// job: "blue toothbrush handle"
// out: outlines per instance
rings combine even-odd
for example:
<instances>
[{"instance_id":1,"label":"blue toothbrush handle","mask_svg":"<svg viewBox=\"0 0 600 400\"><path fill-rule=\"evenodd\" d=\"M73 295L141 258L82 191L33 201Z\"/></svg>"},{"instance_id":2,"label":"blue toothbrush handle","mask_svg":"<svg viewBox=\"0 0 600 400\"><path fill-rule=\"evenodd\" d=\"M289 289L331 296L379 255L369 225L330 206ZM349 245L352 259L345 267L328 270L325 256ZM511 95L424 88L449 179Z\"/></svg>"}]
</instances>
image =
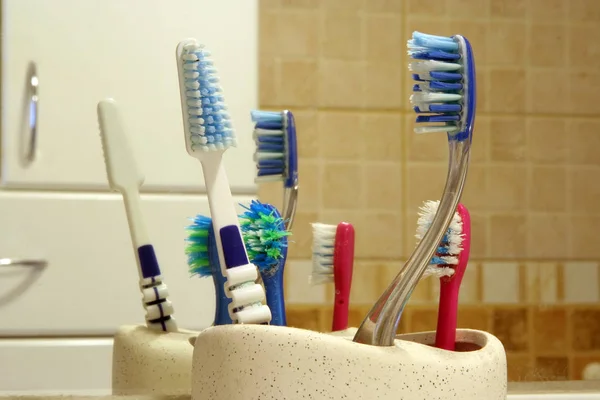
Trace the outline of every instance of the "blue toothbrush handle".
<instances>
[{"instance_id":1,"label":"blue toothbrush handle","mask_svg":"<svg viewBox=\"0 0 600 400\"><path fill-rule=\"evenodd\" d=\"M228 325L233 323L229 313L228 308L231 299L226 296L224 287L226 280L222 273L219 260L216 241L212 224L210 225L208 235L208 254L210 266L215 288L216 301L214 323L215 326L220 325Z\"/></svg>"},{"instance_id":2,"label":"blue toothbrush handle","mask_svg":"<svg viewBox=\"0 0 600 400\"><path fill-rule=\"evenodd\" d=\"M270 275L266 273L261 274L265 287L267 304L271 311L272 317L270 325L281 326L287 326L284 295L284 287L283 274L287 256L287 246L282 249L283 257L279 262L279 266L274 274Z\"/></svg>"}]
</instances>

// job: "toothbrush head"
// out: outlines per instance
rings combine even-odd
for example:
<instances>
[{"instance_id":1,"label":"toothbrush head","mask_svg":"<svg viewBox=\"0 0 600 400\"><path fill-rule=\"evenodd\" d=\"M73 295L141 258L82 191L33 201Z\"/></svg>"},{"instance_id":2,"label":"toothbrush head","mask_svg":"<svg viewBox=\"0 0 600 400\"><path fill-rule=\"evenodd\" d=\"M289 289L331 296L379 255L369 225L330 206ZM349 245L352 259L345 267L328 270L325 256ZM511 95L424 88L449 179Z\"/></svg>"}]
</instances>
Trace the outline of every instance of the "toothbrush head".
<instances>
[{"instance_id":1,"label":"toothbrush head","mask_svg":"<svg viewBox=\"0 0 600 400\"><path fill-rule=\"evenodd\" d=\"M462 277L468 259L470 244L470 224L464 219L468 217L468 210L460 203L455 213L442 240L422 277L435 276L444 280L453 277ZM420 209L416 237L420 241L429 229L439 207L439 201L426 201Z\"/></svg>"},{"instance_id":2,"label":"toothbrush head","mask_svg":"<svg viewBox=\"0 0 600 400\"><path fill-rule=\"evenodd\" d=\"M285 188L291 188L297 185L298 176L297 146L295 121L292 113L287 110L280 112L253 110L251 114L252 121L256 123L253 134L256 147L254 158L257 168L257 176L254 182L284 181Z\"/></svg>"},{"instance_id":3,"label":"toothbrush head","mask_svg":"<svg viewBox=\"0 0 600 400\"><path fill-rule=\"evenodd\" d=\"M231 126L230 118L223 98L222 91L210 53L194 39L187 39L178 44L176 51L180 88L181 103L184 126L186 149L191 156L198 158L203 152L212 151L223 151L236 144L235 136Z\"/></svg>"},{"instance_id":4,"label":"toothbrush head","mask_svg":"<svg viewBox=\"0 0 600 400\"><path fill-rule=\"evenodd\" d=\"M413 74L413 79L418 82L413 86L413 93L410 100L417 115L416 122L423 125L415 128L415 133L446 132L450 140L464 141L471 140L475 116L476 90L475 68L472 50L468 40L459 34L452 37L437 36L414 32L411 40L408 41L408 53L410 57L416 60L408 65Z\"/></svg>"},{"instance_id":5,"label":"toothbrush head","mask_svg":"<svg viewBox=\"0 0 600 400\"><path fill-rule=\"evenodd\" d=\"M287 238L291 233L285 229L284 221L276 207L253 200L249 206L243 206L247 211L240 215L240 224L244 240L251 262L255 265L263 275L270 276L275 274L281 266L281 260L285 259L287 255Z\"/></svg>"},{"instance_id":6,"label":"toothbrush head","mask_svg":"<svg viewBox=\"0 0 600 400\"><path fill-rule=\"evenodd\" d=\"M313 267L311 276L309 278L310 284L322 284L334 281L334 261L335 245L337 226L328 224L314 223L312 225L313 236L312 251L312 263Z\"/></svg>"},{"instance_id":7,"label":"toothbrush head","mask_svg":"<svg viewBox=\"0 0 600 400\"><path fill-rule=\"evenodd\" d=\"M186 228L188 235L186 239L185 254L186 252L189 270L192 275L198 275L201 277L207 277L212 275L211 266L209 260L209 235L212 224L212 219L201 215L199 215L192 219L193 223Z\"/></svg>"}]
</instances>

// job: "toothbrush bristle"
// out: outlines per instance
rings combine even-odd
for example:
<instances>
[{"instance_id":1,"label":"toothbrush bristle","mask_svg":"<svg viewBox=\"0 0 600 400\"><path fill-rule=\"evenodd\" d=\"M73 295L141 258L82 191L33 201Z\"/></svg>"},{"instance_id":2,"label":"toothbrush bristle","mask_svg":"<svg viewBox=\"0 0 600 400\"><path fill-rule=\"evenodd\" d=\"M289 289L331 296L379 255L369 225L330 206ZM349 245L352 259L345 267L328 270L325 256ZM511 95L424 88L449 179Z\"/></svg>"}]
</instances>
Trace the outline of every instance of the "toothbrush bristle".
<instances>
[{"instance_id":1,"label":"toothbrush bristle","mask_svg":"<svg viewBox=\"0 0 600 400\"><path fill-rule=\"evenodd\" d=\"M462 219L456 211L441 242L424 275L425 276L433 275L439 277L446 276L450 276L454 274L453 266L458 265L459 256L462 249L462 244L464 239ZM426 201L420 209L416 237L420 241L428 230L437 212L439 205L439 201Z\"/></svg>"},{"instance_id":2,"label":"toothbrush bristle","mask_svg":"<svg viewBox=\"0 0 600 400\"><path fill-rule=\"evenodd\" d=\"M253 110L251 113L252 120L255 124L253 135L256 146L254 157L257 169L256 183L274 181L283 181L286 177L286 172L287 168L286 163L287 158L286 153L288 150L286 144L286 128L285 124L286 120L284 113L280 112Z\"/></svg>"},{"instance_id":3,"label":"toothbrush bristle","mask_svg":"<svg viewBox=\"0 0 600 400\"><path fill-rule=\"evenodd\" d=\"M312 225L313 236L312 251L312 263L313 267L310 282L313 284L319 284L333 281L333 266L335 241L337 226L328 224L314 223Z\"/></svg>"},{"instance_id":4,"label":"toothbrush bristle","mask_svg":"<svg viewBox=\"0 0 600 400\"><path fill-rule=\"evenodd\" d=\"M239 216L243 238L251 261L259 270L262 274L274 274L280 265L280 260L286 256L287 248L287 237L291 232L286 231L284 221L276 207L254 200L247 206L241 205L247 210Z\"/></svg>"},{"instance_id":5,"label":"toothbrush bristle","mask_svg":"<svg viewBox=\"0 0 600 400\"><path fill-rule=\"evenodd\" d=\"M460 132L463 122L463 114L465 107L465 66L459 43L455 38L429 35L418 32L414 32L411 40L408 41L408 55L416 61L409 64L409 69L413 74L413 79L417 82L413 87L413 93L410 98L414 111L418 114L416 121L419 126L415 127L415 133L423 133L444 132L452 135Z\"/></svg>"},{"instance_id":6,"label":"toothbrush bristle","mask_svg":"<svg viewBox=\"0 0 600 400\"><path fill-rule=\"evenodd\" d=\"M235 137L228 112L225 104L216 70L210 54L203 46L194 41L189 41L181 46L181 54L178 61L181 65L180 77L183 81L182 96L184 100L182 104L187 121L183 121L187 125L186 130L188 151L210 151L223 150L236 145Z\"/></svg>"},{"instance_id":7,"label":"toothbrush bristle","mask_svg":"<svg viewBox=\"0 0 600 400\"><path fill-rule=\"evenodd\" d=\"M212 225L212 219L201 215L199 215L192 219L193 224L187 227L188 236L186 240L185 252L188 258L187 259L190 273L193 275L198 275L201 277L206 277L211 276L211 268L209 263L208 246L208 241L209 231Z\"/></svg>"}]
</instances>

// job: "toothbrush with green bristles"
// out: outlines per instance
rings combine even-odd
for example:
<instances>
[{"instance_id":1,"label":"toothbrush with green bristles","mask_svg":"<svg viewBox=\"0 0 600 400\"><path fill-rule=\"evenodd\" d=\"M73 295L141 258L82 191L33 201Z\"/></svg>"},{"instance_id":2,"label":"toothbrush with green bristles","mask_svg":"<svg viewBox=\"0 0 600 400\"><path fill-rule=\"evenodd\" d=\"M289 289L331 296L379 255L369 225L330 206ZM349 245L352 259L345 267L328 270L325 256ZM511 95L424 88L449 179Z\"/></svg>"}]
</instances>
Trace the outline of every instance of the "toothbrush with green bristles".
<instances>
[{"instance_id":1,"label":"toothbrush with green bristles","mask_svg":"<svg viewBox=\"0 0 600 400\"><path fill-rule=\"evenodd\" d=\"M274 206L257 201L253 201L247 206L241 205L246 211L238 217L244 242L251 262L257 266L265 286L267 302L272 314L271 325L286 326L283 278L283 270L287 255L287 237L291 234L285 229L282 217ZM187 227L188 235L186 249L189 269L192 275L203 277L212 276L215 284L216 307L214 325L224 325L232 323L228 310L230 301L223 289L224 278L221 272L211 218L199 215L192 219L193 223Z\"/></svg>"}]
</instances>

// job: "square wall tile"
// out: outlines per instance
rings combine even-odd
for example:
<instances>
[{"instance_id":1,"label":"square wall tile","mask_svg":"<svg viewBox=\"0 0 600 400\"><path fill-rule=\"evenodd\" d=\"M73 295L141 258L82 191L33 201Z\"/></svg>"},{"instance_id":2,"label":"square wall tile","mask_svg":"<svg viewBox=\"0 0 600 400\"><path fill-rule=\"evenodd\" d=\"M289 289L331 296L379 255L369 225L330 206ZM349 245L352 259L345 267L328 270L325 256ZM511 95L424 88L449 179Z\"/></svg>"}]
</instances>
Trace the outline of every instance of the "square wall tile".
<instances>
[{"instance_id":1,"label":"square wall tile","mask_svg":"<svg viewBox=\"0 0 600 400\"><path fill-rule=\"evenodd\" d=\"M287 326L315 331L321 331L320 316L320 307L305 307L293 306L286 309Z\"/></svg>"},{"instance_id":2,"label":"square wall tile","mask_svg":"<svg viewBox=\"0 0 600 400\"><path fill-rule=\"evenodd\" d=\"M489 96L488 101L490 111L498 113L523 113L525 109L526 91L526 86L527 82L525 69L504 67L506 68L498 67L490 70L489 81Z\"/></svg>"},{"instance_id":3,"label":"square wall tile","mask_svg":"<svg viewBox=\"0 0 600 400\"><path fill-rule=\"evenodd\" d=\"M577 259L587 258L588 259L600 259L600 246L598 246L597 236L598 234L597 228L600 223L600 217L596 216L580 215L573 215L569 217L569 223L568 232L570 233L569 250L569 257Z\"/></svg>"},{"instance_id":4,"label":"square wall tile","mask_svg":"<svg viewBox=\"0 0 600 400\"><path fill-rule=\"evenodd\" d=\"M318 102L311 103L312 106L316 105L324 107L358 108L364 106L365 84L365 71L366 65L364 61L354 60L324 59L319 61L318 78Z\"/></svg>"},{"instance_id":5,"label":"square wall tile","mask_svg":"<svg viewBox=\"0 0 600 400\"><path fill-rule=\"evenodd\" d=\"M492 331L501 341L507 351L529 351L529 345L530 335L529 326L529 316L526 308L494 308Z\"/></svg>"},{"instance_id":6,"label":"square wall tile","mask_svg":"<svg viewBox=\"0 0 600 400\"><path fill-rule=\"evenodd\" d=\"M554 263L532 263L525 264L526 277L525 294L525 298L528 303L533 304L551 305L556 304L559 300L558 296L559 274L558 270L559 266Z\"/></svg>"},{"instance_id":7,"label":"square wall tile","mask_svg":"<svg viewBox=\"0 0 600 400\"><path fill-rule=\"evenodd\" d=\"M345 10L339 9L322 11L321 15L323 19L321 37L321 56L328 58L347 59L361 59L363 56L363 21L357 9L349 8ZM311 21L307 25L310 29L315 30L318 25L318 21Z\"/></svg>"},{"instance_id":8,"label":"square wall tile","mask_svg":"<svg viewBox=\"0 0 600 400\"><path fill-rule=\"evenodd\" d=\"M486 307L461 307L458 309L457 326L458 328L473 329L486 331L490 331L491 314L491 310Z\"/></svg>"},{"instance_id":9,"label":"square wall tile","mask_svg":"<svg viewBox=\"0 0 600 400\"><path fill-rule=\"evenodd\" d=\"M600 165L600 151L596 151L600 146L600 135L597 133L600 132L600 120L572 119L567 124L570 138L568 150L568 159L571 164L580 165L592 165L596 166Z\"/></svg>"},{"instance_id":10,"label":"square wall tile","mask_svg":"<svg viewBox=\"0 0 600 400\"><path fill-rule=\"evenodd\" d=\"M487 262L482 264L482 277L483 285L482 294L484 303L505 304L517 304L519 301L519 267L518 263L509 262L503 263L495 263Z\"/></svg>"},{"instance_id":11,"label":"square wall tile","mask_svg":"<svg viewBox=\"0 0 600 400\"><path fill-rule=\"evenodd\" d=\"M600 21L600 7L596 0L568 0L568 16L570 20L586 23L596 22Z\"/></svg>"},{"instance_id":12,"label":"square wall tile","mask_svg":"<svg viewBox=\"0 0 600 400\"><path fill-rule=\"evenodd\" d=\"M535 165L544 164L563 164L567 161L569 147L573 146L577 140L572 136L578 132L570 128L567 135L567 124L564 118L534 117L527 117L526 121L527 123L527 156ZM600 139L598 143L600 146Z\"/></svg>"},{"instance_id":13,"label":"square wall tile","mask_svg":"<svg viewBox=\"0 0 600 400\"><path fill-rule=\"evenodd\" d=\"M409 135L413 132L404 131L400 113L382 112L370 112L363 115L361 133L365 139L363 143L366 160L379 161L392 161L397 162L402 159L403 143L403 135Z\"/></svg>"},{"instance_id":14,"label":"square wall tile","mask_svg":"<svg viewBox=\"0 0 600 400\"><path fill-rule=\"evenodd\" d=\"M525 214L492 214L489 218L489 230L490 240L488 253L491 257L500 258L514 258L524 257L527 252L527 244L526 240L527 230L526 218Z\"/></svg>"},{"instance_id":15,"label":"square wall tile","mask_svg":"<svg viewBox=\"0 0 600 400\"><path fill-rule=\"evenodd\" d=\"M570 189L568 194L569 198L568 202L571 207L570 211L574 213L587 214L596 214L598 211L598 200L600 197L600 168L593 166L577 166L569 169L569 177Z\"/></svg>"},{"instance_id":16,"label":"square wall tile","mask_svg":"<svg viewBox=\"0 0 600 400\"><path fill-rule=\"evenodd\" d=\"M536 357L534 365L536 373L543 381L564 381L569 379L569 361L567 357L548 357L545 356L541 357Z\"/></svg>"},{"instance_id":17,"label":"square wall tile","mask_svg":"<svg viewBox=\"0 0 600 400\"><path fill-rule=\"evenodd\" d=\"M568 243L568 218L563 214L530 214L527 218L527 256L532 258L541 259L546 259L550 258L559 259L564 259L568 253L568 246L563 245Z\"/></svg>"},{"instance_id":18,"label":"square wall tile","mask_svg":"<svg viewBox=\"0 0 600 400\"><path fill-rule=\"evenodd\" d=\"M353 161L361 157L365 141L361 131L361 114L356 112L340 111L319 111L317 121L319 152L320 157L329 160L346 160Z\"/></svg>"},{"instance_id":19,"label":"square wall tile","mask_svg":"<svg viewBox=\"0 0 600 400\"><path fill-rule=\"evenodd\" d=\"M569 108L571 103L568 99L570 94L570 78L567 68L536 68L530 67L527 72L525 82L520 83L526 86L526 110L533 113L565 113L570 111Z\"/></svg>"},{"instance_id":20,"label":"square wall tile","mask_svg":"<svg viewBox=\"0 0 600 400\"><path fill-rule=\"evenodd\" d=\"M598 263L594 262L569 262L564 264L564 283L565 303L595 303L600 301L598 267Z\"/></svg>"},{"instance_id":21,"label":"square wall tile","mask_svg":"<svg viewBox=\"0 0 600 400\"><path fill-rule=\"evenodd\" d=\"M536 22L540 21L549 22L565 22L567 13L568 1L562 0L528 0L528 10L531 20Z\"/></svg>"},{"instance_id":22,"label":"square wall tile","mask_svg":"<svg viewBox=\"0 0 600 400\"><path fill-rule=\"evenodd\" d=\"M571 373L571 379L576 380L599 380L600 378L598 372L600 369L600 355L578 355L573 358L572 366L573 365Z\"/></svg>"},{"instance_id":23,"label":"square wall tile","mask_svg":"<svg viewBox=\"0 0 600 400\"><path fill-rule=\"evenodd\" d=\"M314 105L317 97L317 62L311 60L283 59L280 64L280 79L278 89L277 97L281 104L300 107Z\"/></svg>"},{"instance_id":24,"label":"square wall tile","mask_svg":"<svg viewBox=\"0 0 600 400\"><path fill-rule=\"evenodd\" d=\"M359 164L351 162L327 162L323 168L322 206L327 209L356 209L364 207L363 197L366 193L365 188L366 188L361 167Z\"/></svg>"},{"instance_id":25,"label":"square wall tile","mask_svg":"<svg viewBox=\"0 0 600 400\"><path fill-rule=\"evenodd\" d=\"M478 304L481 302L480 283L480 265L472 261L468 263L460 286L459 297L459 304L463 305L472 304Z\"/></svg>"},{"instance_id":26,"label":"square wall tile","mask_svg":"<svg viewBox=\"0 0 600 400\"><path fill-rule=\"evenodd\" d=\"M380 287L380 277L382 266L380 263L365 261L358 261L354 263L350 302L353 306L366 305L372 305L379 297L384 290Z\"/></svg>"},{"instance_id":27,"label":"square wall tile","mask_svg":"<svg viewBox=\"0 0 600 400\"><path fill-rule=\"evenodd\" d=\"M541 308L533 310L533 341L534 351L537 355L560 354L564 354L568 351L567 334L568 319L566 309L556 307L554 308Z\"/></svg>"},{"instance_id":28,"label":"square wall tile","mask_svg":"<svg viewBox=\"0 0 600 400\"><path fill-rule=\"evenodd\" d=\"M600 350L600 309L594 308L578 308L572 312L571 319L572 341L571 348L576 351L582 351L587 352Z\"/></svg>"},{"instance_id":29,"label":"square wall tile","mask_svg":"<svg viewBox=\"0 0 600 400\"><path fill-rule=\"evenodd\" d=\"M285 282L285 299L287 305L304 304L327 304L325 292L329 285L322 284L316 285L309 284L309 278L312 273L312 261L308 260L289 260L286 265L284 270Z\"/></svg>"},{"instance_id":30,"label":"square wall tile","mask_svg":"<svg viewBox=\"0 0 600 400\"><path fill-rule=\"evenodd\" d=\"M528 186L530 191L529 196L529 210L536 212L565 212L567 199L567 170L565 166L532 166L530 172Z\"/></svg>"}]
</instances>

